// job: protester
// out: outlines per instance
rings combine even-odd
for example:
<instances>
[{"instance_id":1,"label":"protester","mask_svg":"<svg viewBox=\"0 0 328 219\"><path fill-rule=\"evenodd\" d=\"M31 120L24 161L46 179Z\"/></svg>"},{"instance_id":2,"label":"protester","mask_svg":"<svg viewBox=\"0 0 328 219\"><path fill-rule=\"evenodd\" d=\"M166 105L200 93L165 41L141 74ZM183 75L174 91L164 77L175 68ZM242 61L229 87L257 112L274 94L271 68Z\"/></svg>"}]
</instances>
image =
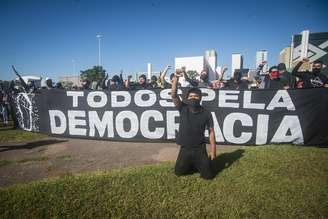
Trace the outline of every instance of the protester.
<instances>
[{"instance_id":1,"label":"protester","mask_svg":"<svg viewBox=\"0 0 328 219\"><path fill-rule=\"evenodd\" d=\"M208 84L208 88L215 89L220 89L225 87L225 82L223 80L224 75L228 68L225 66L224 66L221 71L221 68L217 68L216 70L217 76L218 79L213 81Z\"/></svg>"},{"instance_id":2,"label":"protester","mask_svg":"<svg viewBox=\"0 0 328 219\"><path fill-rule=\"evenodd\" d=\"M60 81L56 83L55 88L60 89L64 89L62 83Z\"/></svg>"},{"instance_id":3,"label":"protester","mask_svg":"<svg viewBox=\"0 0 328 219\"><path fill-rule=\"evenodd\" d=\"M198 77L196 77L198 83L198 87L208 87L210 83L209 80L208 70L207 69L203 69Z\"/></svg>"},{"instance_id":4,"label":"protester","mask_svg":"<svg viewBox=\"0 0 328 219\"><path fill-rule=\"evenodd\" d=\"M19 128L19 124L16 115L16 110L15 97L20 91L16 85L16 81L14 80L10 82L8 96L8 102L10 107L10 111L9 112L13 121L13 129L15 129Z\"/></svg>"},{"instance_id":5,"label":"protester","mask_svg":"<svg viewBox=\"0 0 328 219\"><path fill-rule=\"evenodd\" d=\"M321 61L316 61L312 63L312 72L308 71L307 70L303 72L299 71L299 69L303 63L308 63L310 59L305 58L296 65L292 72L292 75L297 77L301 79L302 83L302 88L309 88L324 87L328 87L328 78L323 74L321 72L323 64Z\"/></svg>"},{"instance_id":6,"label":"protester","mask_svg":"<svg viewBox=\"0 0 328 219\"><path fill-rule=\"evenodd\" d=\"M250 85L250 81L248 77L248 75L242 74L241 73L240 78L238 81L238 85L237 89L240 90L245 90L249 89Z\"/></svg>"},{"instance_id":7,"label":"protester","mask_svg":"<svg viewBox=\"0 0 328 219\"><path fill-rule=\"evenodd\" d=\"M152 78L151 79L148 87L151 88L158 88L159 86L157 81L158 81L157 77L154 75L150 77Z\"/></svg>"},{"instance_id":8,"label":"protester","mask_svg":"<svg viewBox=\"0 0 328 219\"><path fill-rule=\"evenodd\" d=\"M86 78L82 78L81 85L82 85L82 89L85 90L90 90L90 86L91 82Z\"/></svg>"},{"instance_id":9,"label":"protester","mask_svg":"<svg viewBox=\"0 0 328 219\"><path fill-rule=\"evenodd\" d=\"M287 82L289 88L295 88L296 78L291 73L287 71L286 66L284 63L279 63L277 67L279 72L279 74L281 79Z\"/></svg>"},{"instance_id":10,"label":"protester","mask_svg":"<svg viewBox=\"0 0 328 219\"><path fill-rule=\"evenodd\" d=\"M139 76L138 79L138 83L137 83L132 86L131 85L131 84L128 85L128 89L138 89L136 90L144 89L148 89L150 87L148 83L147 82L146 75L143 74Z\"/></svg>"},{"instance_id":11,"label":"protester","mask_svg":"<svg viewBox=\"0 0 328 219\"><path fill-rule=\"evenodd\" d=\"M277 66L272 66L269 70L269 75L266 75L265 78L265 88L268 89L288 89L289 87L288 81L284 80L286 79L281 78L278 70Z\"/></svg>"},{"instance_id":12,"label":"protester","mask_svg":"<svg viewBox=\"0 0 328 219\"><path fill-rule=\"evenodd\" d=\"M114 75L110 81L109 79L108 88L110 90L124 90L125 88L124 84L121 77L117 75Z\"/></svg>"},{"instance_id":13,"label":"protester","mask_svg":"<svg viewBox=\"0 0 328 219\"><path fill-rule=\"evenodd\" d=\"M205 129L209 129L211 149L211 161L216 157L216 149L212 116L210 112L200 105L201 97L201 91L197 88L190 88L186 95L187 99L187 103L181 102L177 94L177 82L184 72L178 69L173 79L171 94L172 99L175 106L180 111L180 120L179 131L177 139L177 144L181 146L175 167L175 175L180 176L191 173L195 170L199 171L202 178L207 179L212 179L214 176L211 166L211 162L207 155L205 139L204 133Z\"/></svg>"},{"instance_id":14,"label":"protester","mask_svg":"<svg viewBox=\"0 0 328 219\"><path fill-rule=\"evenodd\" d=\"M0 111L3 123L3 126L7 126L8 124L8 96L5 91L1 90L0 93Z\"/></svg>"},{"instance_id":15,"label":"protester","mask_svg":"<svg viewBox=\"0 0 328 219\"><path fill-rule=\"evenodd\" d=\"M46 89L52 89L53 88L53 84L52 79L47 77L45 80L46 85Z\"/></svg>"},{"instance_id":16,"label":"protester","mask_svg":"<svg viewBox=\"0 0 328 219\"><path fill-rule=\"evenodd\" d=\"M257 84L259 89L264 89L265 87L266 78L266 74L261 73L263 72L263 69L264 65L268 62L264 61L260 64L259 65L256 70L256 74L254 78L256 83Z\"/></svg>"},{"instance_id":17,"label":"protester","mask_svg":"<svg viewBox=\"0 0 328 219\"><path fill-rule=\"evenodd\" d=\"M174 74L173 72L170 76L170 82L169 84L165 79L166 75L168 71L171 67L170 65L167 65L161 73L159 78L160 84L158 85L162 88L171 88L171 84L170 83L172 83L172 79Z\"/></svg>"},{"instance_id":18,"label":"protester","mask_svg":"<svg viewBox=\"0 0 328 219\"><path fill-rule=\"evenodd\" d=\"M238 84L237 80L233 77L230 78L230 79L226 81L224 88L230 90L236 90L238 88Z\"/></svg>"},{"instance_id":19,"label":"protester","mask_svg":"<svg viewBox=\"0 0 328 219\"><path fill-rule=\"evenodd\" d=\"M181 87L196 87L198 86L198 82L195 80L191 80L188 76L186 72L186 68L184 67L181 68L182 74L179 78L178 83L179 83ZM193 83L193 85L190 84Z\"/></svg>"}]
</instances>

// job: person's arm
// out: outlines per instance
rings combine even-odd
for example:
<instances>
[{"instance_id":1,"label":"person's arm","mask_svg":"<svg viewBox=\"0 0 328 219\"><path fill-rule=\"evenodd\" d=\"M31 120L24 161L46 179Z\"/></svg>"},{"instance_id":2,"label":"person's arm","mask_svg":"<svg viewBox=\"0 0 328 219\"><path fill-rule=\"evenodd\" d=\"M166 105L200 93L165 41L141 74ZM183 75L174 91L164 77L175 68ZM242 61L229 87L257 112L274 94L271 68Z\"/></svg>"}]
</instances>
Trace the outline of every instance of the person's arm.
<instances>
[{"instance_id":1,"label":"person's arm","mask_svg":"<svg viewBox=\"0 0 328 219\"><path fill-rule=\"evenodd\" d=\"M163 71L160 76L160 81L161 85L164 85L165 83L165 77L168 71L171 66L167 65Z\"/></svg>"},{"instance_id":2,"label":"person's arm","mask_svg":"<svg viewBox=\"0 0 328 219\"><path fill-rule=\"evenodd\" d=\"M216 148L215 137L214 128L210 128L209 131L210 131L209 138L211 149L210 147L210 152L211 160L214 160L216 156Z\"/></svg>"},{"instance_id":3,"label":"person's arm","mask_svg":"<svg viewBox=\"0 0 328 219\"><path fill-rule=\"evenodd\" d=\"M102 79L101 83L101 87L104 91L106 88L106 81L108 78L108 74L106 74L106 76Z\"/></svg>"},{"instance_id":4,"label":"person's arm","mask_svg":"<svg viewBox=\"0 0 328 219\"><path fill-rule=\"evenodd\" d=\"M256 70L256 75L258 76L262 75L260 73L262 72L263 68L266 63L266 61L265 61L260 64L259 65Z\"/></svg>"},{"instance_id":5,"label":"person's arm","mask_svg":"<svg viewBox=\"0 0 328 219\"><path fill-rule=\"evenodd\" d=\"M130 89L130 81L132 77L133 76L129 75L127 80L125 81L124 82L124 86L126 89Z\"/></svg>"},{"instance_id":6,"label":"person's arm","mask_svg":"<svg viewBox=\"0 0 328 219\"><path fill-rule=\"evenodd\" d=\"M324 74L324 81L323 79L324 85L323 86L324 88L328 88L328 76L327 78Z\"/></svg>"},{"instance_id":7,"label":"person's arm","mask_svg":"<svg viewBox=\"0 0 328 219\"><path fill-rule=\"evenodd\" d=\"M198 87L198 82L196 80L190 79L185 71L184 70L183 74L185 78L186 81L190 83L190 85L194 87Z\"/></svg>"},{"instance_id":8,"label":"person's arm","mask_svg":"<svg viewBox=\"0 0 328 219\"><path fill-rule=\"evenodd\" d=\"M303 78L303 75L300 71L299 73L299 69L303 63L308 62L309 60L305 58L306 59L301 60L303 61L298 62L296 66L294 68L292 72L292 75L300 78Z\"/></svg>"},{"instance_id":9,"label":"person's arm","mask_svg":"<svg viewBox=\"0 0 328 219\"><path fill-rule=\"evenodd\" d=\"M180 109L182 105L182 103L177 94L177 89L178 77L180 76L181 72L180 70L177 70L176 73L173 78L172 81L171 96L174 104L176 108Z\"/></svg>"},{"instance_id":10,"label":"person's arm","mask_svg":"<svg viewBox=\"0 0 328 219\"><path fill-rule=\"evenodd\" d=\"M219 74L219 79L217 79L221 82L223 79L224 75L228 68L225 66L224 66L222 70L220 76Z\"/></svg>"}]
</instances>

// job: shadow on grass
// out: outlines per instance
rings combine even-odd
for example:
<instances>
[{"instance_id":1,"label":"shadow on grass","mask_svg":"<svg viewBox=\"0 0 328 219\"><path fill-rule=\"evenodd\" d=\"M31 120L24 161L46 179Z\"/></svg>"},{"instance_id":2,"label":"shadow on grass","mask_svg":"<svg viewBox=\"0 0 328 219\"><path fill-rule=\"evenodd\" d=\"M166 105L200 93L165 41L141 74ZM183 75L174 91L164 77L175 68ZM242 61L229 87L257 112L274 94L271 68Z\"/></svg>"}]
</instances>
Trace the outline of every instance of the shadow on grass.
<instances>
[{"instance_id":1,"label":"shadow on grass","mask_svg":"<svg viewBox=\"0 0 328 219\"><path fill-rule=\"evenodd\" d=\"M48 145L65 142L69 141L67 140L49 139L44 139L46 140L42 140L30 142L24 144L8 145L4 145L0 146L0 152L8 151L12 150L27 149L31 149L42 146L47 145Z\"/></svg>"},{"instance_id":2,"label":"shadow on grass","mask_svg":"<svg viewBox=\"0 0 328 219\"><path fill-rule=\"evenodd\" d=\"M212 170L215 176L219 174L220 172L226 168L227 168L232 165L232 163L236 161L242 157L245 150L241 149L238 149L238 150L228 153L224 153L218 156L213 160L211 164L212 166Z\"/></svg>"}]
</instances>

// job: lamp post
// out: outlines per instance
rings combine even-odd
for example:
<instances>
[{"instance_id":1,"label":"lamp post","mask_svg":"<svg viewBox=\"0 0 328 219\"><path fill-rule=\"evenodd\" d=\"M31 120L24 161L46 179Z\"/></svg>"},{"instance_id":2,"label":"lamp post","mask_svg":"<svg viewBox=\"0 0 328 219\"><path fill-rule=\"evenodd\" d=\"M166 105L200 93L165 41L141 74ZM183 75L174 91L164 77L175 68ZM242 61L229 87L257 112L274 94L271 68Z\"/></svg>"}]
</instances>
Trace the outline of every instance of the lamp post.
<instances>
[{"instance_id":1,"label":"lamp post","mask_svg":"<svg viewBox=\"0 0 328 219\"><path fill-rule=\"evenodd\" d=\"M98 39L98 65L100 68L101 64L101 41L102 35L98 34L96 36Z\"/></svg>"}]
</instances>

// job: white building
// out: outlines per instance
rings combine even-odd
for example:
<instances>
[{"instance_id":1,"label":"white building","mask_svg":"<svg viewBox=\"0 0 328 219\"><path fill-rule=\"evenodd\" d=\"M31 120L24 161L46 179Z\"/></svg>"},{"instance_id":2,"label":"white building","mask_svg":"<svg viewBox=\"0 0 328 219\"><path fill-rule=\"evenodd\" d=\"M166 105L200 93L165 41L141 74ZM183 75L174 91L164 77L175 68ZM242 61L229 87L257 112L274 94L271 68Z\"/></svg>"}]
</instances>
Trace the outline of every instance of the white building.
<instances>
[{"instance_id":1,"label":"white building","mask_svg":"<svg viewBox=\"0 0 328 219\"><path fill-rule=\"evenodd\" d=\"M175 58L175 69L180 69L183 67L187 68L186 69L186 71L197 71L199 74L204 68L204 57L202 56L197 56L193 57L179 57Z\"/></svg>"},{"instance_id":2,"label":"white building","mask_svg":"<svg viewBox=\"0 0 328 219\"><path fill-rule=\"evenodd\" d=\"M256 64L255 68L257 68L261 63L265 61L266 62L268 61L268 52L265 50L259 50L261 51L257 51L256 54ZM264 66L262 70L263 73L268 71L268 64L267 62Z\"/></svg>"},{"instance_id":3,"label":"white building","mask_svg":"<svg viewBox=\"0 0 328 219\"><path fill-rule=\"evenodd\" d=\"M279 56L279 63L283 63L285 64L287 69L291 68L290 64L291 62L291 47L288 47L284 48L284 49L280 51Z\"/></svg>"},{"instance_id":4,"label":"white building","mask_svg":"<svg viewBox=\"0 0 328 219\"><path fill-rule=\"evenodd\" d=\"M231 77L235 76L234 75L235 70L238 69L242 69L243 67L243 59L242 55L238 53L234 53L233 55L232 53L232 62L231 73Z\"/></svg>"},{"instance_id":5,"label":"white building","mask_svg":"<svg viewBox=\"0 0 328 219\"><path fill-rule=\"evenodd\" d=\"M176 57L175 60L175 69L178 69L184 67L186 68L186 71L196 71L199 75L203 69L208 69L209 76L209 80L213 80L216 79L216 70L215 72L217 65L217 55L215 50L210 50L206 51L204 56L184 57Z\"/></svg>"}]
</instances>

